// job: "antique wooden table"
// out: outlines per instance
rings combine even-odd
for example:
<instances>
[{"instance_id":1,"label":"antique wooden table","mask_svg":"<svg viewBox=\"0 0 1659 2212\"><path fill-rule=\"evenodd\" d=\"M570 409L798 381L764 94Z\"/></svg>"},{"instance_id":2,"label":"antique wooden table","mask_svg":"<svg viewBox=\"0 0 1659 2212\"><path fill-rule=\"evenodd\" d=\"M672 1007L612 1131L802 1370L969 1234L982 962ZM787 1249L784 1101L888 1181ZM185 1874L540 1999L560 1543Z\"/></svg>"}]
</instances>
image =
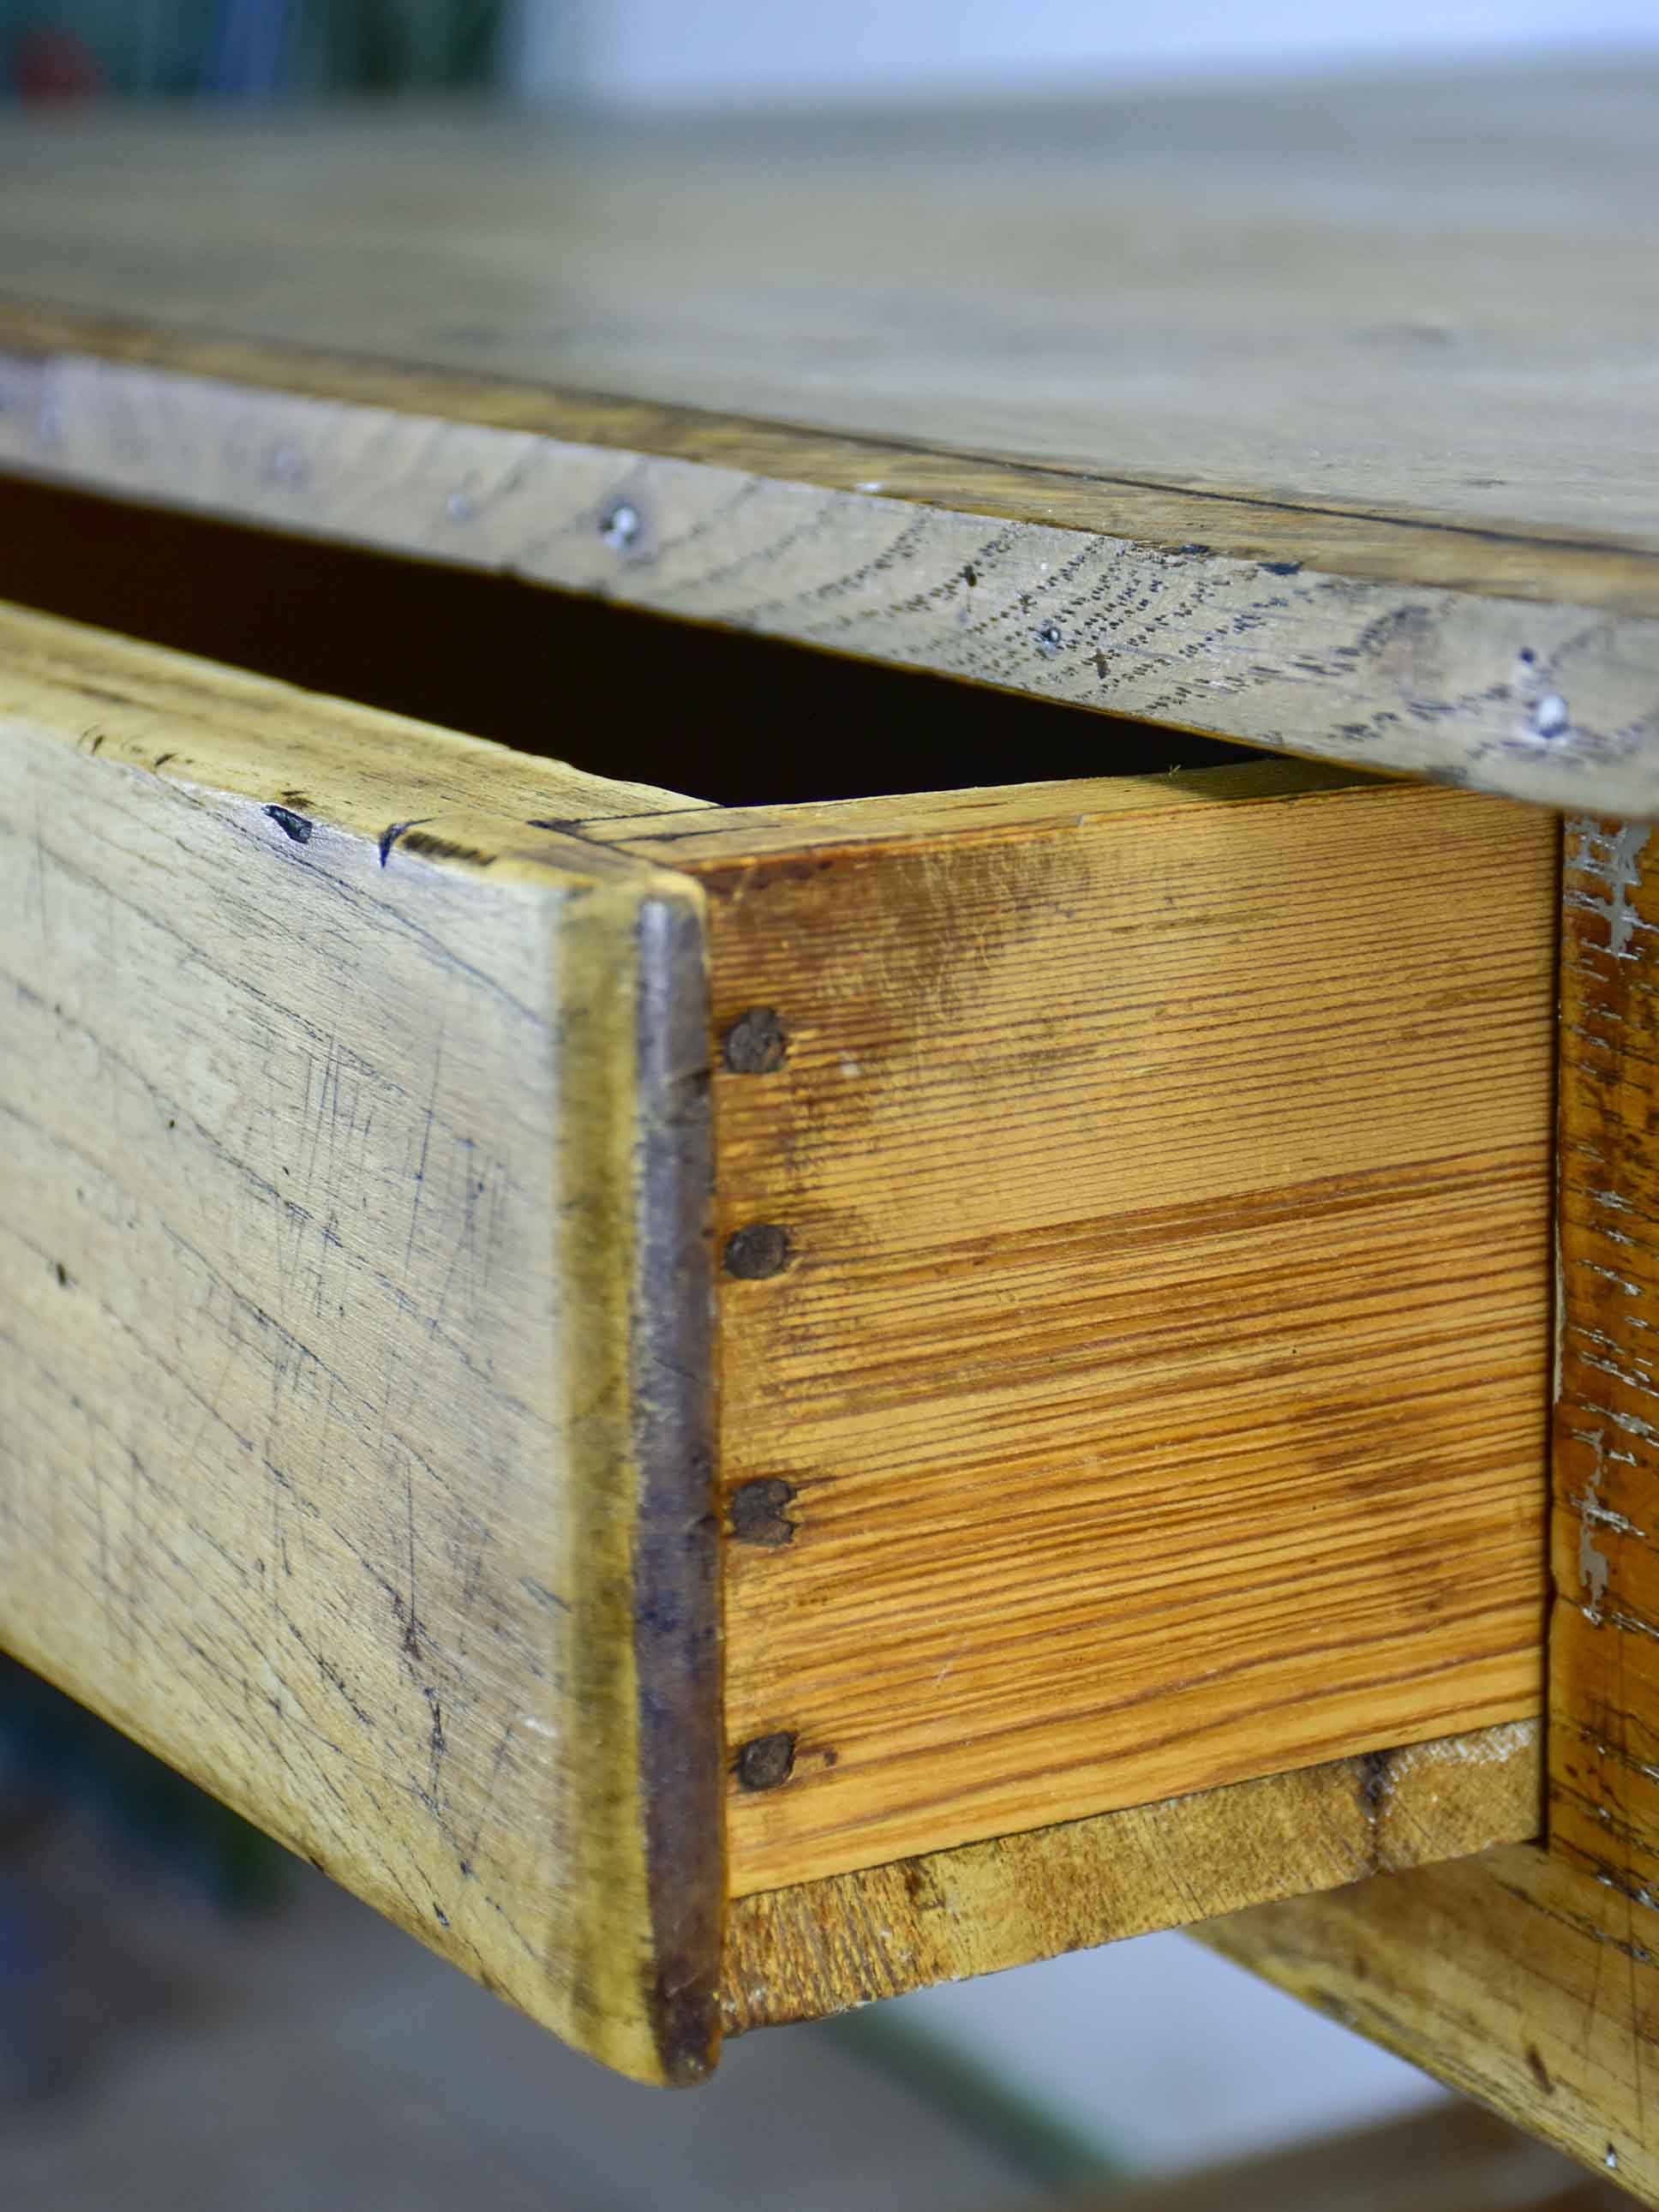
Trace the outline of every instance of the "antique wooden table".
<instances>
[{"instance_id":1,"label":"antique wooden table","mask_svg":"<svg viewBox=\"0 0 1659 2212\"><path fill-rule=\"evenodd\" d=\"M938 114L652 125L495 112L48 118L0 131L0 1641L568 2039L645 2080L695 2080L731 2031L1181 1923L1659 2202L1650 2126L1659 1766L1656 884L1645 850L1659 785L1659 81L1632 70L1546 73Z\"/></svg>"}]
</instances>

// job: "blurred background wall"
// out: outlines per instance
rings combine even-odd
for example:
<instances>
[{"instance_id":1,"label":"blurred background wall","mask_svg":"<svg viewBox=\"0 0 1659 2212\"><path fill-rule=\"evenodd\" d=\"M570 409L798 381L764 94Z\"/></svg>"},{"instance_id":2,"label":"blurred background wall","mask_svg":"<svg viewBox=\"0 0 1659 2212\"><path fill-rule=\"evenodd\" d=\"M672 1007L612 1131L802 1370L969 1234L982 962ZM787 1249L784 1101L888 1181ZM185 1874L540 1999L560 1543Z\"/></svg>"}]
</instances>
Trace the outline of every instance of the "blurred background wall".
<instances>
[{"instance_id":1,"label":"blurred background wall","mask_svg":"<svg viewBox=\"0 0 1659 2212\"><path fill-rule=\"evenodd\" d=\"M557 0L523 0L508 26L508 64L526 88L542 91L574 79L605 102L653 104L968 89L992 92L1200 74L1207 76L1525 55L1534 52L1659 48L1659 11L1651 0L1171 0L1157 9L1110 0L842 0L833 8L742 0L599 0L576 10Z\"/></svg>"},{"instance_id":2,"label":"blurred background wall","mask_svg":"<svg viewBox=\"0 0 1659 2212\"><path fill-rule=\"evenodd\" d=\"M843 0L834 9L770 0L0 0L0 86L32 97L69 97L89 92L234 96L485 87L631 107L1057 88L1210 76L1659 48L1659 11L1650 0L1171 0L1159 9L1104 0Z\"/></svg>"}]
</instances>

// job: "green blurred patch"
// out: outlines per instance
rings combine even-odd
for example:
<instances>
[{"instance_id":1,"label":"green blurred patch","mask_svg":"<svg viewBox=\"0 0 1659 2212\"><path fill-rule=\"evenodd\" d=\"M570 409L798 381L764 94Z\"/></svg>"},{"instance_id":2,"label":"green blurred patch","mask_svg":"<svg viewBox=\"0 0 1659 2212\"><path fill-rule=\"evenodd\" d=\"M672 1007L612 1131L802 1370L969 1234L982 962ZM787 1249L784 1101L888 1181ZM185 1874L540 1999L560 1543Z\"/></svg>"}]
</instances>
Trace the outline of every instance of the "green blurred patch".
<instances>
[{"instance_id":1,"label":"green blurred patch","mask_svg":"<svg viewBox=\"0 0 1659 2212\"><path fill-rule=\"evenodd\" d=\"M106 94L138 98L217 97L245 98L419 91L483 86L495 82L507 9L504 0L0 0L0 88L27 100L65 100Z\"/></svg>"}]
</instances>

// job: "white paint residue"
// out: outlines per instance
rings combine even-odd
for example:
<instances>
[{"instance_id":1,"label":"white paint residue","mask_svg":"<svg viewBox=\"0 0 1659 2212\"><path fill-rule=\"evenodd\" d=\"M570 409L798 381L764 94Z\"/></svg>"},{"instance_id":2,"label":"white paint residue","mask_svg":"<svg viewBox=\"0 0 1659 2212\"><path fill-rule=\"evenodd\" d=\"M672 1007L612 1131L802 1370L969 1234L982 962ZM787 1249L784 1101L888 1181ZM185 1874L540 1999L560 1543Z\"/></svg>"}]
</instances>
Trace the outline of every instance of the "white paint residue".
<instances>
[{"instance_id":1,"label":"white paint residue","mask_svg":"<svg viewBox=\"0 0 1659 2212\"><path fill-rule=\"evenodd\" d=\"M1599 1489L1605 1473L1605 1431L1571 1431L1573 1437L1589 1444L1595 1462L1581 1497L1571 1501L1581 1516L1578 1559L1581 1586L1589 1592L1589 1602L1582 1608L1587 1620L1599 1624L1610 1571L1610 1559L1597 1547L1594 1532L1598 1517L1607 1513L1599 1502Z\"/></svg>"},{"instance_id":2,"label":"white paint residue","mask_svg":"<svg viewBox=\"0 0 1659 2212\"><path fill-rule=\"evenodd\" d=\"M1645 1541L1645 1533L1627 1517L1615 1510L1597 1504L1592 1497L1586 1495L1583 1499L1577 1501L1583 1518L1595 1526Z\"/></svg>"},{"instance_id":3,"label":"white paint residue","mask_svg":"<svg viewBox=\"0 0 1659 2212\"><path fill-rule=\"evenodd\" d=\"M1632 1212L1636 1210L1628 1199L1613 1191L1589 1189L1586 1194L1596 1205L1616 1212Z\"/></svg>"},{"instance_id":4,"label":"white paint residue","mask_svg":"<svg viewBox=\"0 0 1659 2212\"><path fill-rule=\"evenodd\" d=\"M1623 1277L1614 1271L1591 1261L1582 1261L1576 1263L1584 1270L1616 1285L1628 1296L1638 1297L1642 1296L1642 1286L1630 1279Z\"/></svg>"},{"instance_id":5,"label":"white paint residue","mask_svg":"<svg viewBox=\"0 0 1659 2212\"><path fill-rule=\"evenodd\" d=\"M1588 1408L1592 1412L1602 1413L1624 1432L1652 1441L1659 1433L1652 1425L1637 1416L1602 1407L1598 1405Z\"/></svg>"},{"instance_id":6,"label":"white paint residue","mask_svg":"<svg viewBox=\"0 0 1659 2212\"><path fill-rule=\"evenodd\" d=\"M1439 1765L1451 1759L1462 1764L1503 1764L1530 1749L1539 1741L1540 1723L1530 1719L1499 1724L1461 1738L1439 1740L1400 1750L1392 1758L1385 1781L1389 1788L1419 1765Z\"/></svg>"},{"instance_id":7,"label":"white paint residue","mask_svg":"<svg viewBox=\"0 0 1659 2212\"><path fill-rule=\"evenodd\" d=\"M1605 889L1607 896L1601 899L1586 891L1569 890L1565 902L1605 916L1608 924L1608 952L1617 959L1638 957L1631 945L1636 931L1647 928L1629 902L1628 892L1641 886L1642 878L1637 864L1643 856L1650 833L1650 824L1625 823L1609 834L1594 817L1577 817L1568 823L1569 836L1576 841L1569 866Z\"/></svg>"},{"instance_id":8,"label":"white paint residue","mask_svg":"<svg viewBox=\"0 0 1659 2212\"><path fill-rule=\"evenodd\" d=\"M1541 739L1552 740L1568 732L1571 727L1571 718L1565 701L1559 694L1551 693L1540 699L1532 710L1530 726L1534 734Z\"/></svg>"}]
</instances>

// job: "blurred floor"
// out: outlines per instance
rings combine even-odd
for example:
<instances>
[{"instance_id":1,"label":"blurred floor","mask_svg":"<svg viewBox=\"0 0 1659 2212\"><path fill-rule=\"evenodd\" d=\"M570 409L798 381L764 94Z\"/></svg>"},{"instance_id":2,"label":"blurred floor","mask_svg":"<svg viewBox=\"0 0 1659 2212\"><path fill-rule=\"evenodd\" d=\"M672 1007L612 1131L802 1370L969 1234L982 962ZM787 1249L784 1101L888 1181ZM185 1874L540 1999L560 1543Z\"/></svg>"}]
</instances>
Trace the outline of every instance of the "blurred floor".
<instances>
[{"instance_id":1,"label":"blurred floor","mask_svg":"<svg viewBox=\"0 0 1659 2212\"><path fill-rule=\"evenodd\" d=\"M296 1863L279 1905L228 1915L164 1858L120 1844L99 1821L60 1816L8 1855L0 1922L13 1931L0 1982L0 2212L1023 2212L1043 2205L1149 2212L1612 2212L1623 2199L1537 2143L1421 2084L1431 2101L1364 2134L1342 2134L1341 2097L1322 2099L1321 2142L1102 2194L1109 2164L1038 2100L1022 2106L1004 2083L1040 2009L1011 2003L1014 1978L977 1985L984 2000L1003 1996L1004 2044L994 2074L952 2039L921 2034L903 2005L870 2008L854 2021L761 2034L731 2045L712 2086L679 2095L633 2087L580 2059L326 1881ZM1155 2167L1214 2156L1196 2112L1229 2069L1254 2080L1226 2035L1194 2065L1153 2036L1162 2074L1139 2086L1139 2102L1163 2105L1136 2164ZM1096 2096L1121 2142L1127 2108L1098 2045ZM1160 2006L1105 2000L1103 2030L1156 2016ZM1231 2110L1225 2123L1235 2145L1250 2132ZM1283 2136L1284 2112L1259 2130ZM1167 1958L1147 1954L1166 1984Z\"/></svg>"},{"instance_id":2,"label":"blurred floor","mask_svg":"<svg viewBox=\"0 0 1659 2212\"><path fill-rule=\"evenodd\" d=\"M833 2025L776 2032L731 2045L714 2084L693 2093L653 2092L611 2077L554 2041L320 1877L299 1869L288 1902L260 1916L227 1921L158 1883L121 1897L98 1855L60 1849L30 1882L52 1962L46 2040L57 2078L46 2094L0 2106L0 2209L12 2212L988 2212L1039 2194L1022 2164L861 2057Z\"/></svg>"}]
</instances>

